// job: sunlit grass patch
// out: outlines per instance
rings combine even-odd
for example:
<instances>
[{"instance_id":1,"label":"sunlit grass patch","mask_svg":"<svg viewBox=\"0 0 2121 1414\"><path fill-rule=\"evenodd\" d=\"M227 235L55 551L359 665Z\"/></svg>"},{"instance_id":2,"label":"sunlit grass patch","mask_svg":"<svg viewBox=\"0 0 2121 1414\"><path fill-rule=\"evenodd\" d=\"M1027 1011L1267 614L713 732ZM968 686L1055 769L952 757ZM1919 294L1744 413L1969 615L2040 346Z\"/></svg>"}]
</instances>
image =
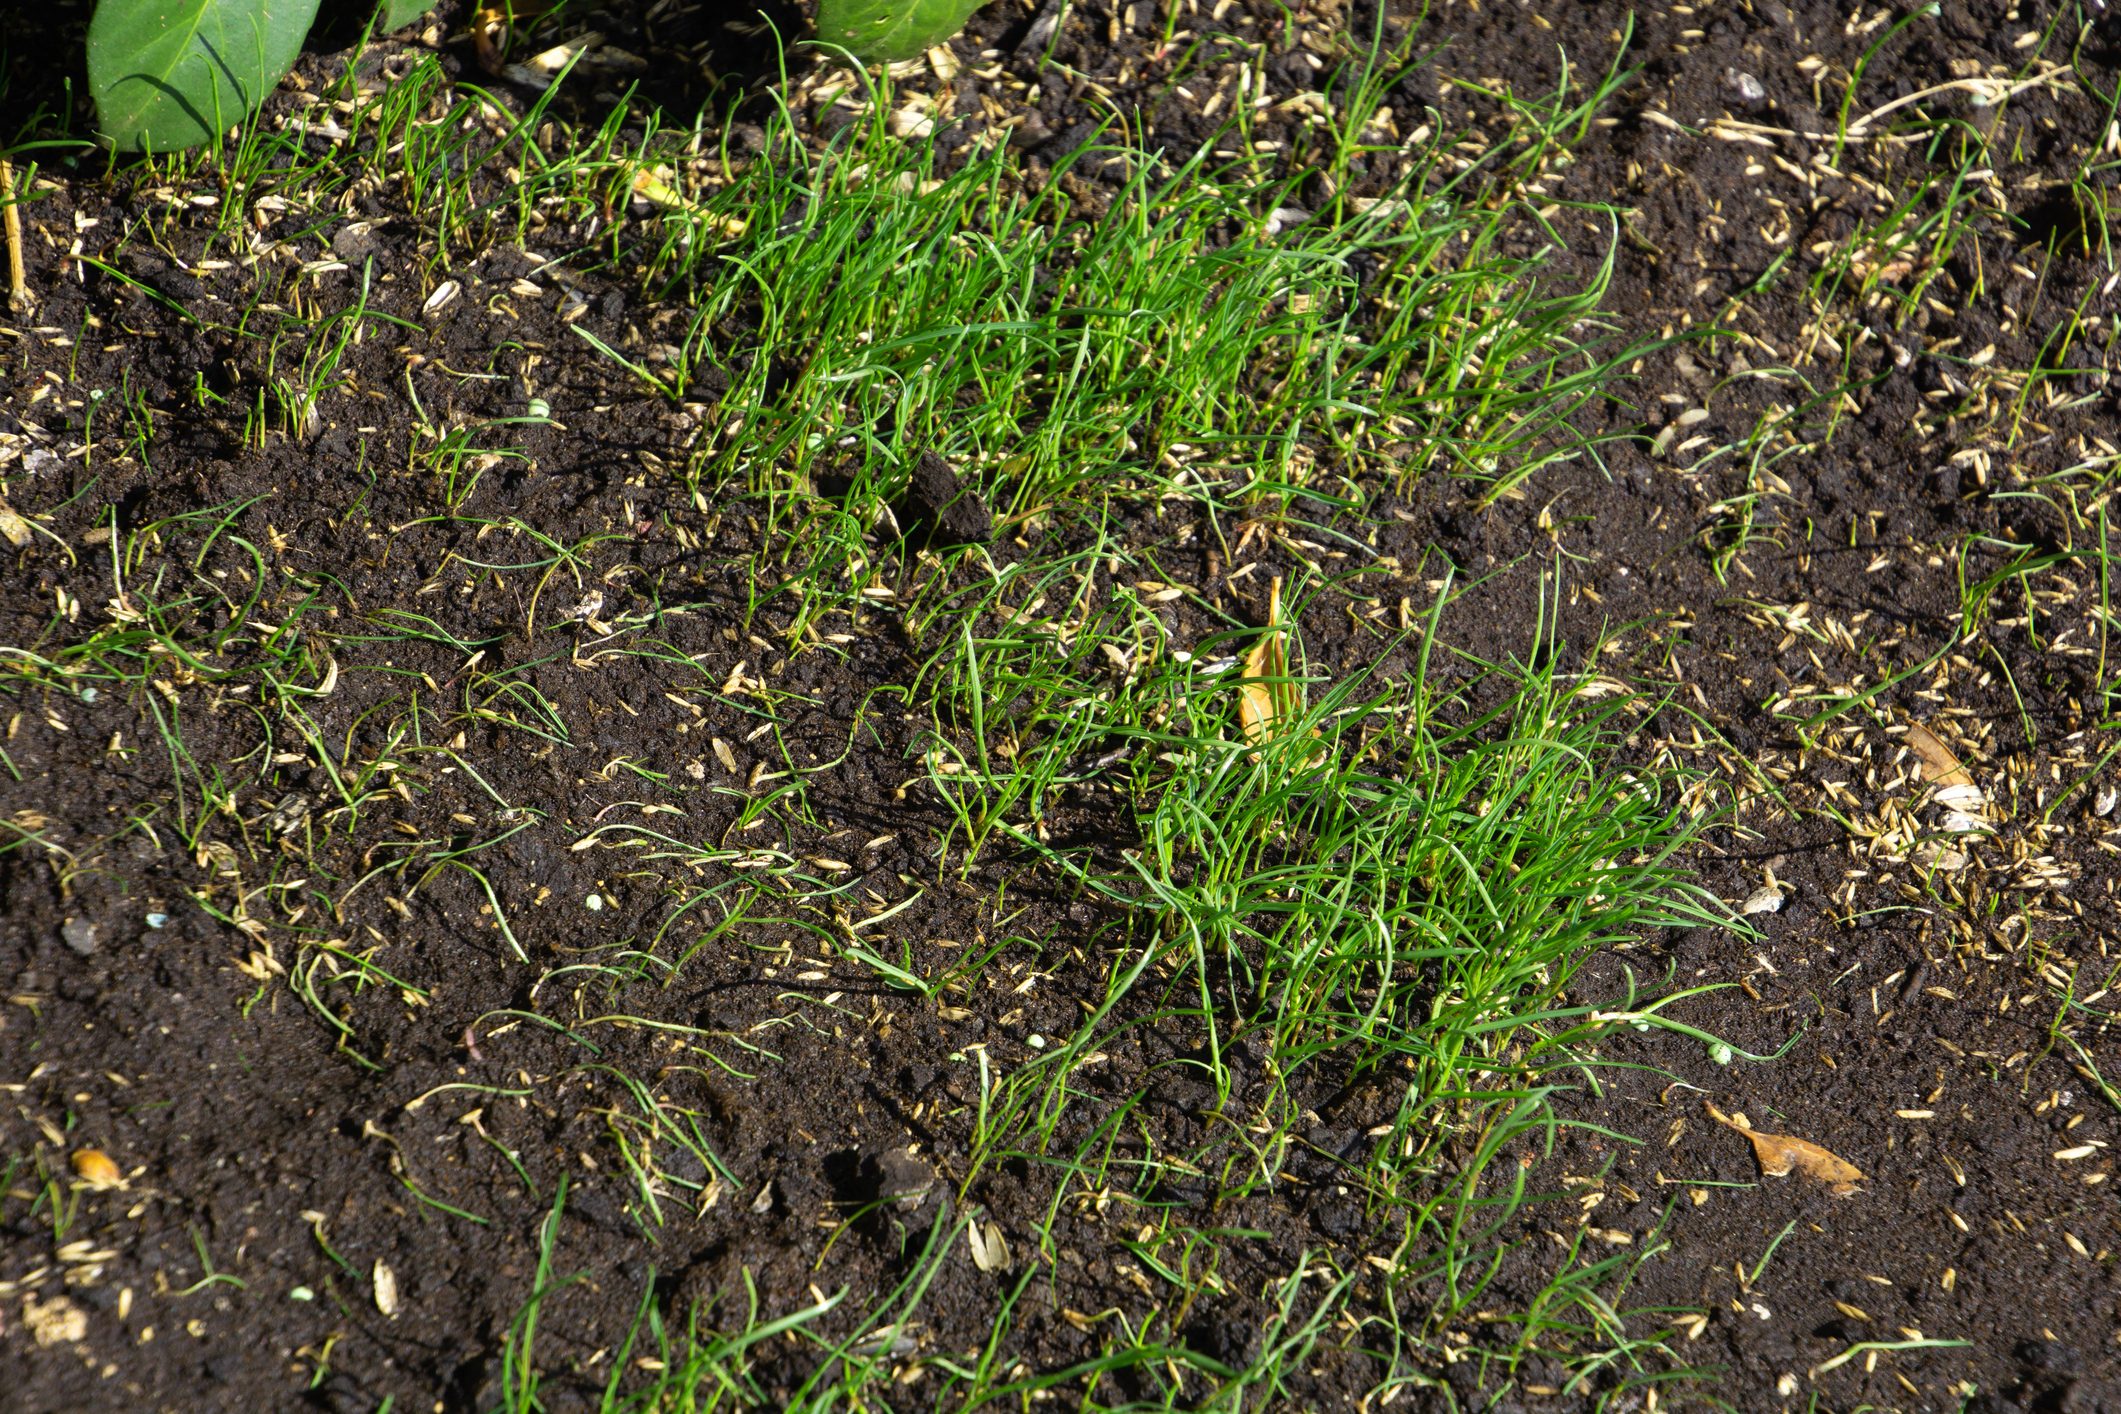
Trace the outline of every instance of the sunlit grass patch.
<instances>
[{"instance_id":1,"label":"sunlit grass patch","mask_svg":"<svg viewBox=\"0 0 2121 1414\"><path fill-rule=\"evenodd\" d=\"M1709 818L1698 782L1654 767L1616 770L1616 746L1645 708L1609 680L1516 664L1486 664L1455 688L1422 649L1395 675L1372 669L1330 681L1303 664L1293 628L1237 631L1143 663L1120 687L1088 677L1103 653L1038 659L1024 644L965 631L931 663L965 745L930 761L930 785L954 806L968 859L985 846L1059 870L1121 918L1083 961L1105 974L1105 996L1076 1029L1013 1069L980 1062L980 1096L961 1197L996 1165L1029 1159L1048 1167L1055 1185L1037 1252L1049 1261L1066 1213L1111 1207L1142 1229L1141 1260L1166 1278L1175 1307L1130 1338L1183 1344L1184 1311L1218 1291L1219 1240L1191 1232L1168 1187L1187 1184L1207 1211L1292 1187L1285 1168L1330 1093L1372 1083L1395 1098L1345 1172L1364 1205L1377 1268L1347 1269L1327 1305L1358 1312L1337 1339L1382 1389L1425 1368L1427 1343L1482 1302L1517 1241L1515 1219L1554 1181L1524 1166L1566 1122L1560 1098L1590 1073L1598 1037L1629 1019L1656 1024L1625 995L1594 1002L1569 990L1587 958L1659 927L1717 924L1725 911L1689 884L1674 858ZM1523 1315L1518 1342L1485 1352L1501 1378L1532 1347L1666 1373L1677 1366L1607 1303L1643 1251L1624 1261L1570 1251ZM1105 1079L1112 1058L1152 1032L1188 1059L1170 1062L1206 1081L1227 1128L1202 1143L1171 1146L1132 1118L1142 1092ZM1121 797L1126 828L1098 843L1057 843L1040 825L1039 808L1091 784ZM1263 631L1287 637L1286 714L1248 735L1237 707ZM929 991L931 981L866 949L854 952L893 986ZM1169 1395L1182 1402L1241 1373L1213 1373ZM1107 623L1093 643L1130 641Z\"/></svg>"}]
</instances>

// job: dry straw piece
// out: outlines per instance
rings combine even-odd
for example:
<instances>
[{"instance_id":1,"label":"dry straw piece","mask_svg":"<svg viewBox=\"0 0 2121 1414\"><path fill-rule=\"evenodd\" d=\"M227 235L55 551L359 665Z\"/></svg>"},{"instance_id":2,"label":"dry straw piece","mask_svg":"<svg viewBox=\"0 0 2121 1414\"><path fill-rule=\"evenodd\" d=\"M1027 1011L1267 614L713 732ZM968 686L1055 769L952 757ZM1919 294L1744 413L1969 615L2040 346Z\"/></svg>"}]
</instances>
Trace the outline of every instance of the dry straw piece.
<instances>
[{"instance_id":1,"label":"dry straw piece","mask_svg":"<svg viewBox=\"0 0 2121 1414\"><path fill-rule=\"evenodd\" d=\"M4 198L4 208L0 208L0 225L4 225L4 233L8 274L8 307L17 314L27 312L31 304L23 258L23 237L19 202L15 194L12 164L0 159L0 198Z\"/></svg>"}]
</instances>

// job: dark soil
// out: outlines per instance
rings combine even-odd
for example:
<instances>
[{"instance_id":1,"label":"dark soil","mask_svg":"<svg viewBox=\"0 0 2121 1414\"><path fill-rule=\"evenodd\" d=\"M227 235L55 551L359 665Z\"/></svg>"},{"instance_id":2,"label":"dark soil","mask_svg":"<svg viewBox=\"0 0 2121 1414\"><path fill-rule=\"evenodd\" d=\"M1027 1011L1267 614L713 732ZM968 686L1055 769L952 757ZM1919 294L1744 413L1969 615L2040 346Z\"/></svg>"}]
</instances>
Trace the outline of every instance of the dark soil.
<instances>
[{"instance_id":1,"label":"dark soil","mask_svg":"<svg viewBox=\"0 0 2121 1414\"><path fill-rule=\"evenodd\" d=\"M0 1163L20 1159L0 1222L0 1328L10 1408L496 1408L562 1174L570 1182L550 1270L584 1277L546 1297L535 1337L546 1408L593 1405L639 1312L740 1314L747 1279L772 1313L846 1285L850 1311L893 1286L965 1171L978 1053L1019 1065L1103 994L1067 957L1114 921L1000 859L961 880L924 851L950 819L931 796L905 790L919 714L869 706L909 684L917 659L886 612L850 623L846 658L788 651L791 613L750 578L765 529L740 506L697 505L667 474L700 425L584 351L569 321L618 346L645 312L620 276L568 273L580 312L505 291L559 278L508 248L450 267L466 291L430 338L363 343L345 366L375 414L247 445L240 401L268 375L263 344L206 337L171 306L234 311L254 298L252 270L195 271L204 226L130 178L81 166L26 209L35 313L4 336L5 500L49 529L0 571L0 642L56 660L122 605L112 537L160 524L160 553L118 568L223 645L215 662L155 664L151 695L21 693L5 703L0 835ZM1576 1232L1616 1253L1658 1246L1614 1304L1673 1334L1642 1365L1718 1374L1656 1387L1662 1407L1959 1409L2121 1410L2121 1213L2111 1190L2121 1050L2102 1018L2115 959L2107 723L2096 525L2021 492L2112 440L2110 283L2064 183L2108 119L2078 88L2028 89L2003 109L2023 163L1908 317L1804 286L1832 244L1926 170L1919 145L1835 142L1801 60L1848 71L1886 31L1834 4L1724 4L1636 10L1623 59L1617 5L1440 5L1422 31L1436 51L1387 101L1502 131L1492 92L1547 93L1562 74L1638 65L1549 195L1564 227L1581 201L1630 205L1603 306L1627 340L1723 328L1646 355L1584 428L1614 440L1493 505L1441 479L1378 501L1379 548L1414 569L1442 557L1478 584L1444 614L1441 638L1494 661L1529 653L1541 594L1556 575L1571 652L1621 628L1592 669L1650 684L1669 700L1628 749L1712 772L1740 804L1688 865L1732 903L1776 882L1785 901L1753 926L1649 937L1592 965L1577 1001L1714 985L1664 1013L1777 1062L1718 1064L1701 1041L1655 1029L1611 1044L1552 1153L1524 1154L1549 1193L1485 1305L1521 1309ZM995 993L941 1009L771 918L726 935L669 989L593 971L663 923L670 883L622 850L570 844L660 802L733 849L770 712L799 765L828 762L785 849L798 869L931 883L901 927L924 971L973 946L1006 944ZM1115 105L1176 151L1215 135L1206 99L1237 82L1238 48L1173 87L1145 6L1001 4L975 17L942 98L1050 168ZM1276 1283L1319 1248L1359 1261L1377 1235L1341 1180L1395 1097L1317 1075L1285 1188L1236 1196L1172 1184L1149 1198L1241 1230L1185 1334L1213 1359L1249 1359ZM1100 1348L1088 1314L1131 1292L1126 1213L1067 1205L1020 1302L1011 1358L1056 1370ZM1327 88L1338 36L1370 34L1366 11L1243 1L1187 27L1267 46L1256 141L1298 168L1314 138L1289 98ZM1900 32L1871 61L1858 109L2000 63L2051 10L1974 0ZM646 1131L619 1074L653 1077L734 1180L715 1206L653 1226L623 1159ZM700 12L614 4L597 25L638 53L692 53L726 84L655 93L675 110L742 99L761 67L753 33ZM1960 868L1926 872L1907 843L1935 826L1900 733L1917 720L1948 741L1994 803L1999 832ZM453 508L405 476L407 390L457 423L551 407ZM1140 1029L1097 1075L1181 1150L1210 1134L1185 1038ZM1588 1408L1636 1371L1621 1360L1570 1395L1555 1361L1505 1373L1468 1358L1397 1407ZM302 247L374 259L376 309L415 320L434 256L380 194L363 230L314 233ZM306 701L327 761L224 685L279 650L276 626L302 613L312 687L335 661L339 686ZM975 1349L1020 1277L956 1264L929 1290L917 1339L933 1350ZM913 466L900 528L940 546L995 539L980 491L935 457ZM138 809L212 785L160 750L155 714L178 717L196 757L255 767L197 848ZM1868 1176L1851 1197L1760 1169L1707 1105L1828 1147ZM968 1197L1014 1234L1043 1225L1055 1178L1016 1159L983 1171ZM47 32L22 11L5 18L11 120L55 104ZM49 1165L86 1146L116 1157L126 1187L80 1193L69 1225L27 1205ZM1326 1344L1290 1381L1287 1407L1350 1408L1376 1370ZM1736 441L1804 390L1845 389L1761 444L1775 486L1689 450ZM2060 558L1954 648L1963 587L2029 554ZM403 790L334 832L330 773L397 755ZM87 392L122 388L161 418L150 463L127 455ZM418 994L258 944L243 918L418 980ZM1263 540L1247 583L1193 550L1203 591L1246 606L1296 552ZM169 249L98 268L68 256L153 213ZM1929 664L1864 710L1809 724L1815 698ZM761 1357L768 1403L811 1373L817 1352L791 1343ZM542 555L517 522L581 553L543 581L484 569ZM1372 652L1324 612L1304 639L1321 664ZM1055 832L1106 836L1122 812L1089 790ZM2041 362L2068 312L2100 317L2066 370ZM378 650L376 609L419 604L430 623ZM2117 40L2092 28L2079 62L2111 86ZM1271 1086L1236 1038L1242 1106ZM657 1135L673 1179L718 1180ZM1729 502L1765 484L1743 544ZM539 902L512 909L523 969L489 897ZM1060 176L1096 201L1103 174L1086 162ZM482 874L423 863L474 846ZM603 651L624 626L660 657ZM677 659L697 664L697 691L670 695ZM1711 135L1718 119L1756 125L1759 142ZM535 694L569 729L536 731ZM886 1202L835 1238L840 1213Z\"/></svg>"}]
</instances>

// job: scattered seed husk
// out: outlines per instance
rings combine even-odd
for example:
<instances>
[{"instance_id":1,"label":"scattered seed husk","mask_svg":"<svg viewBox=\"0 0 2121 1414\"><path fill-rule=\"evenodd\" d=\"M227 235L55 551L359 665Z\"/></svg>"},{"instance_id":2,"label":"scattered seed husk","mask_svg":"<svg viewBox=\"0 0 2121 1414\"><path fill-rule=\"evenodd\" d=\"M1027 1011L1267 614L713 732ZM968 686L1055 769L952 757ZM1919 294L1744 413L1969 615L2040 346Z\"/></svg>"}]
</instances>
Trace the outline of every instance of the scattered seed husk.
<instances>
[{"instance_id":1,"label":"scattered seed husk","mask_svg":"<svg viewBox=\"0 0 2121 1414\"><path fill-rule=\"evenodd\" d=\"M999 1224L987 1219L974 1219L966 1228L967 1241L974 1264L982 1272L1004 1272L1010 1269L1012 1258Z\"/></svg>"},{"instance_id":2,"label":"scattered seed husk","mask_svg":"<svg viewBox=\"0 0 2121 1414\"><path fill-rule=\"evenodd\" d=\"M117 1163L108 1155L99 1149L85 1148L73 1152L70 1162L77 1175L94 1189L101 1190L118 1186L123 1183L123 1175Z\"/></svg>"},{"instance_id":3,"label":"scattered seed husk","mask_svg":"<svg viewBox=\"0 0 2121 1414\"><path fill-rule=\"evenodd\" d=\"M28 522L3 501L0 501L0 535L16 548L27 548L32 541L33 533Z\"/></svg>"},{"instance_id":4,"label":"scattered seed husk","mask_svg":"<svg viewBox=\"0 0 2121 1414\"><path fill-rule=\"evenodd\" d=\"M379 1258L374 1264L372 1272L374 1302L378 1310L387 1317L394 1318L399 1310L398 1289L394 1271Z\"/></svg>"},{"instance_id":5,"label":"scattered seed husk","mask_svg":"<svg viewBox=\"0 0 2121 1414\"><path fill-rule=\"evenodd\" d=\"M1753 1129L1743 1115L1727 1115L1710 1102L1704 1106L1714 1120L1745 1135L1752 1143L1763 1175L1774 1177L1788 1176L1792 1173L1828 1185L1832 1196L1845 1197L1856 1193L1856 1183L1866 1177L1859 1169L1820 1146L1798 1137L1766 1133Z\"/></svg>"}]
</instances>

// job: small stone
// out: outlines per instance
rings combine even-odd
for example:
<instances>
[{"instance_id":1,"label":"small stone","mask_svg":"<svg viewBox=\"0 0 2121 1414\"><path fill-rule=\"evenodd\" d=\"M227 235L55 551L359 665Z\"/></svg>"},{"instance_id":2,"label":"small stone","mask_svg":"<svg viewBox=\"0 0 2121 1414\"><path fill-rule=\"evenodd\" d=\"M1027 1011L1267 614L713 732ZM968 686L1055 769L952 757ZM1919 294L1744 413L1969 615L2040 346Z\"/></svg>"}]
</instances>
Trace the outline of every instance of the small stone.
<instances>
[{"instance_id":1,"label":"small stone","mask_svg":"<svg viewBox=\"0 0 2121 1414\"><path fill-rule=\"evenodd\" d=\"M931 136L935 128L935 117L932 103L928 104L912 100L893 112L889 120L889 127L893 136L903 139L919 139Z\"/></svg>"},{"instance_id":2,"label":"small stone","mask_svg":"<svg viewBox=\"0 0 2121 1414\"><path fill-rule=\"evenodd\" d=\"M64 944L77 955L85 957L95 953L98 945L98 930L95 924L83 919L68 919L63 925L61 931Z\"/></svg>"},{"instance_id":3,"label":"small stone","mask_svg":"<svg viewBox=\"0 0 2121 1414\"><path fill-rule=\"evenodd\" d=\"M917 1206L933 1188L936 1178L933 1168L909 1147L900 1147L887 1150L877 1156L875 1162L878 1175L878 1197L905 1206Z\"/></svg>"},{"instance_id":4,"label":"small stone","mask_svg":"<svg viewBox=\"0 0 2121 1414\"><path fill-rule=\"evenodd\" d=\"M1033 110L1024 115L1023 121L1012 128L1009 133L1009 143L1019 150L1033 148L1052 137L1051 130L1037 111Z\"/></svg>"},{"instance_id":5,"label":"small stone","mask_svg":"<svg viewBox=\"0 0 2121 1414\"><path fill-rule=\"evenodd\" d=\"M1724 76L1726 83L1738 100L1745 105L1756 105L1764 101L1766 94L1764 87L1758 78L1748 72L1726 68Z\"/></svg>"},{"instance_id":6,"label":"small stone","mask_svg":"<svg viewBox=\"0 0 2121 1414\"><path fill-rule=\"evenodd\" d=\"M1263 226L1263 234L1270 239L1311 219L1312 213L1302 208L1294 207L1280 207L1272 210Z\"/></svg>"},{"instance_id":7,"label":"small stone","mask_svg":"<svg viewBox=\"0 0 2121 1414\"><path fill-rule=\"evenodd\" d=\"M376 222L356 221L341 227L331 238L331 248L336 258L351 263L366 257L383 253L383 242L376 234Z\"/></svg>"},{"instance_id":8,"label":"small stone","mask_svg":"<svg viewBox=\"0 0 2121 1414\"><path fill-rule=\"evenodd\" d=\"M1779 912L1785 902L1785 896L1780 889L1770 885L1756 890L1744 900L1741 910L1744 915L1753 915Z\"/></svg>"}]
</instances>

